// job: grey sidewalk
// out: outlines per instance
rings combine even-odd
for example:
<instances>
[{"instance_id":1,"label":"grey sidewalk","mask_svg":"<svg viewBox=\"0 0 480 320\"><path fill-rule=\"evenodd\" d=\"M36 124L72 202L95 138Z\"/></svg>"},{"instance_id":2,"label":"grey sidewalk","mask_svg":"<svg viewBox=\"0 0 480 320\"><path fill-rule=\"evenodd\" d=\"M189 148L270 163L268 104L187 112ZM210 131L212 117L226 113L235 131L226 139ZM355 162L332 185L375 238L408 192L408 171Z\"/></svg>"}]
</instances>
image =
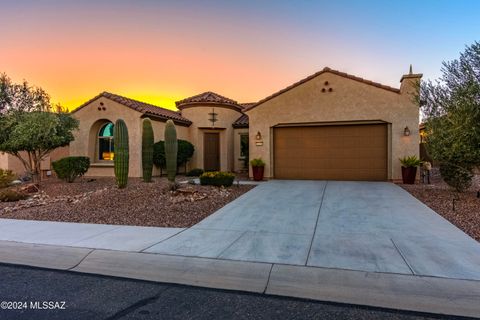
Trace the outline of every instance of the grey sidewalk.
<instances>
[{"instance_id":1,"label":"grey sidewalk","mask_svg":"<svg viewBox=\"0 0 480 320\"><path fill-rule=\"evenodd\" d=\"M172 236L184 230L183 228L165 228L110 225L56 222L6 219L0 219L0 240L38 244L79 247L139 252Z\"/></svg>"}]
</instances>

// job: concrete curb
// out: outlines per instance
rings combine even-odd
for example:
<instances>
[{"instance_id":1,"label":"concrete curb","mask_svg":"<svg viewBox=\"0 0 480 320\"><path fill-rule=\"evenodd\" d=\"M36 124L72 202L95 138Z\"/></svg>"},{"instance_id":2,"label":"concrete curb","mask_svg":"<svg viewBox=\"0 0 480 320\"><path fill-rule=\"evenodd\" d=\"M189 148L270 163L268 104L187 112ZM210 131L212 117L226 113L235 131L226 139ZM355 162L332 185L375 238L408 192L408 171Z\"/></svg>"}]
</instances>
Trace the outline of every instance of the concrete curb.
<instances>
[{"instance_id":1,"label":"concrete curb","mask_svg":"<svg viewBox=\"0 0 480 320\"><path fill-rule=\"evenodd\" d=\"M450 315L476 317L480 316L480 281L452 279L334 269L214 259L187 257L156 254L101 250L93 250L81 248L31 244L0 241L0 262L63 270L128 278L222 289L244 291L333 302L337 302L395 309Z\"/></svg>"},{"instance_id":2,"label":"concrete curb","mask_svg":"<svg viewBox=\"0 0 480 320\"><path fill-rule=\"evenodd\" d=\"M79 264L93 249L71 247L55 246L13 242L4 241L0 241L0 262L4 263L24 265L46 268L50 269L67 270L72 268Z\"/></svg>"},{"instance_id":3,"label":"concrete curb","mask_svg":"<svg viewBox=\"0 0 480 320\"><path fill-rule=\"evenodd\" d=\"M450 315L474 317L480 316L480 281L439 278L387 273L379 273L348 270L280 265L274 265L271 274L266 294L294 297L333 302L363 305L413 311Z\"/></svg>"},{"instance_id":4,"label":"concrete curb","mask_svg":"<svg viewBox=\"0 0 480 320\"><path fill-rule=\"evenodd\" d=\"M195 258L154 254L99 250L95 250L76 267L72 271L98 274L145 280L160 282L183 284L197 286L262 293L266 288L271 265L263 263L246 262L199 258Z\"/></svg>"}]
</instances>

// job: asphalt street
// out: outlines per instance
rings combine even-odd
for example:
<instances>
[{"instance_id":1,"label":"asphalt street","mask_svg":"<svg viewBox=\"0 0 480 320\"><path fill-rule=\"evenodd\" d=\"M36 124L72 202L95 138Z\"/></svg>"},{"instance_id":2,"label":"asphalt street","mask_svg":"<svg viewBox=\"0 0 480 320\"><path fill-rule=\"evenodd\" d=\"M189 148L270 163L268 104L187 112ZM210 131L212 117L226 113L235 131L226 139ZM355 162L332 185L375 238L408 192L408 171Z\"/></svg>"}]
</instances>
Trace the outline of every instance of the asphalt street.
<instances>
[{"instance_id":1,"label":"asphalt street","mask_svg":"<svg viewBox=\"0 0 480 320\"><path fill-rule=\"evenodd\" d=\"M0 264L0 320L16 319L41 320L70 319L203 319L355 319L454 319L445 316L405 312L340 304L326 303L305 300L264 295L140 281L26 267Z\"/></svg>"}]
</instances>

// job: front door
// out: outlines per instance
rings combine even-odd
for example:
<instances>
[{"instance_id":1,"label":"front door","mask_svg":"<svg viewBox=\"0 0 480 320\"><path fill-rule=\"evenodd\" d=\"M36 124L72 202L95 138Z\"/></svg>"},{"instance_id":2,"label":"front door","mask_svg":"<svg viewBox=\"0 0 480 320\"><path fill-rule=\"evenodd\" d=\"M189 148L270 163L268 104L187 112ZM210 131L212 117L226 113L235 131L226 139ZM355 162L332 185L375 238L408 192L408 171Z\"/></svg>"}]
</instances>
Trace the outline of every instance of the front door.
<instances>
[{"instance_id":1,"label":"front door","mask_svg":"<svg viewBox=\"0 0 480 320\"><path fill-rule=\"evenodd\" d=\"M204 171L219 171L220 167L220 152L219 133L206 132L204 135Z\"/></svg>"}]
</instances>

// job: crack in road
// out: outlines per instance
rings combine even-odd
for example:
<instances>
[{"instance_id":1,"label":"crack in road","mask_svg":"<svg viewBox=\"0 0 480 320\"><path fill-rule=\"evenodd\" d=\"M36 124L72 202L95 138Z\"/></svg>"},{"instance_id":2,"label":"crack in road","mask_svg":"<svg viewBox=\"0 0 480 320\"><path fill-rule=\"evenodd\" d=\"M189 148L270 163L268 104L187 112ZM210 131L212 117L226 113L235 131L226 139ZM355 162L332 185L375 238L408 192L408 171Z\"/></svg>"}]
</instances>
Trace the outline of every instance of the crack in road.
<instances>
[{"instance_id":1,"label":"crack in road","mask_svg":"<svg viewBox=\"0 0 480 320\"><path fill-rule=\"evenodd\" d=\"M171 286L159 291L156 295L142 299L119 311L113 315L105 319L106 320L118 320L122 318L127 315L132 313L140 308L153 303L157 301L166 291L172 288Z\"/></svg>"}]
</instances>

